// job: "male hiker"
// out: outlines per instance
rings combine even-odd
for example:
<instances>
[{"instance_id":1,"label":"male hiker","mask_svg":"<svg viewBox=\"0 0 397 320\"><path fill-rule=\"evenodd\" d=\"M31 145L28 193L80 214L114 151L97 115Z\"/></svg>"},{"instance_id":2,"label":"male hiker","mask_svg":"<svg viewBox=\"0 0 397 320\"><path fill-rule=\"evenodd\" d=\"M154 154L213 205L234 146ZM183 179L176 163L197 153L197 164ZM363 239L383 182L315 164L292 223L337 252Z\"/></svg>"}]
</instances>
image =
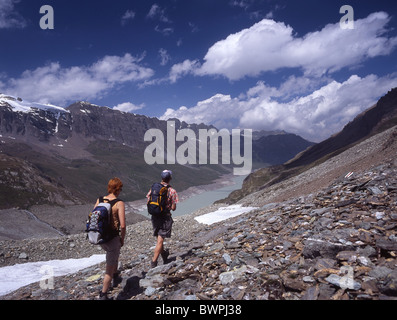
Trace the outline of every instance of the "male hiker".
<instances>
[{"instance_id":1,"label":"male hiker","mask_svg":"<svg viewBox=\"0 0 397 320\"><path fill-rule=\"evenodd\" d=\"M172 229L173 221L171 211L176 211L176 205L179 201L177 191L169 185L172 178L172 171L168 170L164 170L161 174L162 179L161 183L155 183L147 194L148 204L148 210L152 217L153 235L158 238L151 264L151 268L157 267L157 262L159 255L161 255L164 263L167 263L167 259L170 251L164 249L163 244L165 238L170 238Z\"/></svg>"}]
</instances>

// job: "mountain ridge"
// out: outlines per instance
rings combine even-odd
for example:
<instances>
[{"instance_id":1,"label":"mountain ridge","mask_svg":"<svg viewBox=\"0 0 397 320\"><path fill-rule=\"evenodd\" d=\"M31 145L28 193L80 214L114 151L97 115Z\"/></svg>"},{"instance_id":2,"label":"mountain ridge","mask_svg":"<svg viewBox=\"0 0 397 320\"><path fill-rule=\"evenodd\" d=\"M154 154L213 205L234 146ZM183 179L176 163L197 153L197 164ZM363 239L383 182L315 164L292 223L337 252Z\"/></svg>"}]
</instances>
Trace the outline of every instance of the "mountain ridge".
<instances>
[{"instance_id":1,"label":"mountain ridge","mask_svg":"<svg viewBox=\"0 0 397 320\"><path fill-rule=\"evenodd\" d=\"M153 241L150 221L143 221L127 228L127 235L120 259L120 284L114 287L111 296L120 300L243 300L395 300L397 295L396 253L397 249L396 225L397 221L396 207L397 191L397 125L392 125L395 119L387 114L380 122L382 129L387 121L389 128L375 132L331 155L316 160L304 169L242 197L237 204L257 208L249 213L210 225L202 225L194 218L215 211L228 205L226 201L203 208L189 215L175 218L174 236L166 241L171 253L169 263L150 269ZM26 260L32 261L86 257L97 252L95 247L88 245L83 233L54 239L35 239L16 241L1 241L0 264L9 265ZM28 285L0 298L6 300L87 300L96 299L102 286L104 263L71 275L55 278L53 290L42 289L39 283Z\"/></svg>"},{"instance_id":2,"label":"mountain ridge","mask_svg":"<svg viewBox=\"0 0 397 320\"><path fill-rule=\"evenodd\" d=\"M1 176L0 185L4 199L6 190L15 192L14 203L0 198L0 208L22 207L26 209L33 205L44 204L64 205L91 203L99 195L105 192L107 181L114 176L119 176L129 187L124 195L127 202L144 198L148 187L152 182L157 180L164 165L148 166L144 160L144 150L148 143L144 141L145 132L150 129L158 129L165 134L167 130L167 121L143 115L128 113L106 107L94 105L88 102L76 102L65 108L50 105L31 103L15 97L2 94L0 98L0 154L4 168L8 165L14 168L10 176ZM215 165L176 165L166 165L178 174L174 183L177 190L184 190L195 185L205 185L230 172L231 168L221 164ZM264 139L271 139L271 134L253 141L255 161L261 165L270 164L274 161L284 161L311 144L302 140L304 144L297 151L295 141L289 142L290 136L284 133L276 132L278 138L285 141L290 153L277 151L281 155L272 159L266 158L267 154L263 152ZM31 174L36 177L30 180L40 181L45 180L47 184L32 185L25 177L23 168L15 169L14 159L21 159L32 167ZM214 127L203 124L191 124L171 118L175 123L176 130L188 128L196 133L201 129L214 129ZM21 187L13 188L14 184Z\"/></svg>"}]
</instances>

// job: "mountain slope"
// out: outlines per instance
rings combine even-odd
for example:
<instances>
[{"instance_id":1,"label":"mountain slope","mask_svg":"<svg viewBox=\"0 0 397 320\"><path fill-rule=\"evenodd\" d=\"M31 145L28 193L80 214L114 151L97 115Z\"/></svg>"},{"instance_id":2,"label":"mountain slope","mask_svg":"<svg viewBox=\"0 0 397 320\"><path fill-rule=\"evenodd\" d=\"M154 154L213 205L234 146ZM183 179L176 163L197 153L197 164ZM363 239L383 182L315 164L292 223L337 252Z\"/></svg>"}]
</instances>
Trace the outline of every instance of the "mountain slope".
<instances>
[{"instance_id":1,"label":"mountain slope","mask_svg":"<svg viewBox=\"0 0 397 320\"><path fill-rule=\"evenodd\" d=\"M363 139L387 129L397 124L397 88L395 88L379 100L377 104L368 109L359 115L352 121L346 125L342 131L334 135L328 139L311 147L311 148L286 164L286 168L291 168L309 164L325 156L330 155L335 152L337 153L350 145L358 142Z\"/></svg>"},{"instance_id":2,"label":"mountain slope","mask_svg":"<svg viewBox=\"0 0 397 320\"><path fill-rule=\"evenodd\" d=\"M253 162L261 164L266 163L270 165L282 164L296 156L300 152L307 149L309 147L314 145L314 143L308 141L299 136L283 132L279 134L272 134L260 137L259 139L253 141Z\"/></svg>"},{"instance_id":3,"label":"mountain slope","mask_svg":"<svg viewBox=\"0 0 397 320\"><path fill-rule=\"evenodd\" d=\"M203 225L193 218L220 209L224 204L213 205L186 216L175 218L175 236L167 242L171 253L169 263L150 269L153 241L150 220L128 227L126 241L120 258L121 266L120 271L121 283L110 293L115 299L192 300L259 300L395 300L397 295L397 275L395 271L397 246L396 236L397 164L397 124L385 130L385 123L394 124L394 119L388 112L373 128L370 135L346 147L331 157L326 156L303 168L302 172L265 188L247 195L241 200L239 204L258 208L249 213L210 225ZM11 241L1 241L0 265L10 266L24 259L35 261L87 257L98 252L94 247L88 246L83 233L58 239ZM41 290L39 281L0 298L6 300L79 300L96 299L102 284L104 263L67 276L57 277L55 290ZM353 175L346 177L348 171L354 171Z\"/></svg>"},{"instance_id":4,"label":"mountain slope","mask_svg":"<svg viewBox=\"0 0 397 320\"><path fill-rule=\"evenodd\" d=\"M65 109L55 106L28 102L16 97L0 95L0 154L10 157L3 164L8 163L11 158L22 159L23 163L16 161L12 167L21 165L20 172L32 167L32 178L37 184L34 188L18 174L13 179L3 174L1 184L7 185L15 196L12 200L0 202L0 208L20 207L25 208L38 204L51 204L60 205L90 203L99 195L106 192L106 183L112 176L119 176L129 188L124 188L123 197L128 201L144 198L148 188L153 182L158 180L164 165L147 165L143 157L145 148L150 144L144 141L144 135L150 129L158 129L167 136L167 122L155 118L123 112L85 102L76 102ZM298 137L278 132L269 135L260 131L254 143L254 161L262 165L274 164L286 161L311 144ZM192 186L209 184L222 175L230 172L232 166L216 165L166 165L176 173L174 185L180 191ZM169 119L175 122L175 130L190 128L197 136L200 129L216 129L212 126L188 124L177 119ZM177 141L176 148L183 143Z\"/></svg>"},{"instance_id":5,"label":"mountain slope","mask_svg":"<svg viewBox=\"0 0 397 320\"><path fill-rule=\"evenodd\" d=\"M247 195L256 191L265 189L275 184L297 175L336 156L360 142L378 133L381 133L397 124L397 88L394 88L378 101L378 103L356 117L353 121L346 125L342 131L326 140L318 144L312 146L306 150L300 153L294 158L282 165L274 166L260 169L252 173L245 179L242 189L234 191L227 199L221 200L230 203L235 203Z\"/></svg>"},{"instance_id":6,"label":"mountain slope","mask_svg":"<svg viewBox=\"0 0 397 320\"><path fill-rule=\"evenodd\" d=\"M397 275L395 271L397 244L396 238L397 162L394 156L397 150L397 125L362 142L320 165L312 168L318 173L306 177L308 182L317 180L325 166L353 163L351 158L356 157L356 164L371 158L370 166L347 179L328 180L329 186L315 190L312 194L305 195L298 190L295 196L287 201L263 205L263 200L253 194L246 204L258 206L257 210L232 218L226 219L218 223L208 225L199 223L198 216L213 213L223 205L206 207L192 214L175 219L175 237L166 241L171 253L169 263L163 264L161 260L158 267L150 268L153 241L150 220L128 227L126 241L120 257L120 283L111 290L110 297L119 300L331 300L395 300L397 295ZM96 247L88 246L83 233L59 239L49 239L14 241L1 241L0 264L4 266L12 266L22 260L35 261L88 257L97 253ZM2 300L82 300L97 299L103 280L104 263L68 275L54 278L55 290L40 289L40 282L30 284L0 298ZM383 150L387 154L377 158L370 155ZM284 184L293 184L292 178ZM284 182L278 188L283 189Z\"/></svg>"},{"instance_id":7,"label":"mountain slope","mask_svg":"<svg viewBox=\"0 0 397 320\"><path fill-rule=\"evenodd\" d=\"M166 122L153 118L125 113L105 107L100 107L84 102L75 103L66 109L52 106L25 102L18 98L0 95L0 156L2 157L3 171L12 172L14 176L2 174L0 186L7 186L9 193L14 195L9 200L0 202L0 208L20 207L25 208L37 204L67 205L72 204L91 203L100 195L106 192L106 184L111 177L119 176L127 186L123 194L125 200L130 201L143 198L152 182L157 181L164 166L157 165L151 166L146 165L143 155L145 144L143 137L145 132L150 128L166 129ZM194 185L207 184L229 171L226 167L219 166L205 166L200 169L200 175L195 167L174 165L169 167L177 172L175 187L182 190ZM34 185L26 181L25 175L15 172L24 172L29 169L30 181L35 181ZM177 123L178 126L189 126L185 123ZM51 197L46 189L51 189Z\"/></svg>"}]
</instances>

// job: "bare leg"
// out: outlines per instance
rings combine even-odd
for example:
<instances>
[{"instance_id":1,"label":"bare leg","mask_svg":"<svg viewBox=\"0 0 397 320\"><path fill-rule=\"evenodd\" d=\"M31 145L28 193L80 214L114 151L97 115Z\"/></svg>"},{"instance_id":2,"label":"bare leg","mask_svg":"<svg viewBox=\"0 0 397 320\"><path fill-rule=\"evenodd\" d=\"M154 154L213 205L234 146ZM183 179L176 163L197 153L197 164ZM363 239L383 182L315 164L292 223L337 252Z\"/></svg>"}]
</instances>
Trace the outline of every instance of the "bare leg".
<instances>
[{"instance_id":1,"label":"bare leg","mask_svg":"<svg viewBox=\"0 0 397 320\"><path fill-rule=\"evenodd\" d=\"M156 246L154 250L154 255L152 260L153 262L157 262L159 255L162 253L163 249L163 245L164 239L160 236L157 237L157 242Z\"/></svg>"},{"instance_id":2,"label":"bare leg","mask_svg":"<svg viewBox=\"0 0 397 320\"><path fill-rule=\"evenodd\" d=\"M117 271L118 264L115 265L106 265L106 270L104 279L103 284L102 293L107 293L114 275Z\"/></svg>"}]
</instances>

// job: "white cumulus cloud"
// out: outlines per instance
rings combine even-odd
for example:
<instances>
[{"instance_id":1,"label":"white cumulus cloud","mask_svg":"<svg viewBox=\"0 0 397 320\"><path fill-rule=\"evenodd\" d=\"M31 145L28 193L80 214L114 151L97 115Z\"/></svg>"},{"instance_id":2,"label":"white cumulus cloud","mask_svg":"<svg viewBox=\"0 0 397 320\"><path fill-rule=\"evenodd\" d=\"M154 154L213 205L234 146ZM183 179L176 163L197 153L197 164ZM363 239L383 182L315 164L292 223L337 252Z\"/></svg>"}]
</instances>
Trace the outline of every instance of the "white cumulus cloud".
<instances>
[{"instance_id":1,"label":"white cumulus cloud","mask_svg":"<svg viewBox=\"0 0 397 320\"><path fill-rule=\"evenodd\" d=\"M130 102L126 102L124 103L118 104L118 105L113 107L113 109L125 112L131 112L139 110L144 108L146 104L136 105Z\"/></svg>"},{"instance_id":2,"label":"white cumulus cloud","mask_svg":"<svg viewBox=\"0 0 397 320\"><path fill-rule=\"evenodd\" d=\"M175 83L178 79L188 74L194 73L198 68L200 64L198 60L193 60L186 59L183 63L174 64L171 68L169 75L169 79L171 83Z\"/></svg>"},{"instance_id":3,"label":"white cumulus cloud","mask_svg":"<svg viewBox=\"0 0 397 320\"><path fill-rule=\"evenodd\" d=\"M212 124L219 128L242 128L258 130L276 130L280 129L297 134L311 141L319 142L338 132L350 121L360 113L373 105L379 98L392 88L397 86L397 74L381 77L372 74L365 77L353 75L344 82L340 82L326 78L320 81L316 78L303 77L297 78L291 77L277 88L268 86L261 81L254 87L249 89L246 93L234 98L229 95L217 94L206 100L199 102L191 108L184 106L178 109L168 109L160 119L166 120L175 117L190 123L201 123ZM315 83L323 83L317 88L308 93L304 88L297 88L295 94L289 97L285 95L293 83L300 83L308 84L308 88L314 88Z\"/></svg>"},{"instance_id":4,"label":"white cumulus cloud","mask_svg":"<svg viewBox=\"0 0 397 320\"><path fill-rule=\"evenodd\" d=\"M33 70L26 70L17 78L11 78L4 81L1 87L2 91L13 95L20 96L26 99L43 103L63 104L75 100L88 100L100 97L118 85L129 82L137 82L146 80L153 76L154 72L152 69L140 66L141 58L132 57L129 53L123 56L106 56L89 66L84 66L62 67L60 63L56 62L51 63Z\"/></svg>"},{"instance_id":5,"label":"white cumulus cloud","mask_svg":"<svg viewBox=\"0 0 397 320\"><path fill-rule=\"evenodd\" d=\"M320 30L298 36L291 26L269 19L264 19L250 27L227 37L211 46L203 60L186 60L171 67L168 80L172 83L189 74L199 76L223 76L230 80L235 81L248 77L257 77L263 73L276 71L282 69L292 69L291 76L277 87L272 87L261 81L237 97L219 93L191 107L182 106L178 109L168 109L161 118L165 120L176 117L189 123L202 123L212 124L219 128L244 128L258 130L284 130L301 135L305 138L317 142L325 139L339 131L358 114L371 106L390 89L397 86L397 74L360 76L353 74L343 80L335 80L331 77L335 72L347 68L353 70L369 59L390 54L397 46L397 37L388 36L389 30L387 26L391 18L386 12L376 12L363 19L356 20L354 29L341 29L339 22L327 25Z\"/></svg>"},{"instance_id":6,"label":"white cumulus cloud","mask_svg":"<svg viewBox=\"0 0 397 320\"><path fill-rule=\"evenodd\" d=\"M309 33L301 37L297 37L292 27L280 22L269 19L264 19L251 27L230 35L225 39L217 42L209 49L200 68L193 71L198 75L222 75L231 80L236 80L249 76L257 76L263 72L272 71L284 68L300 68L307 74L320 76L327 73L331 73L346 67L356 66L368 58L389 54L397 45L397 38L388 38L386 27L391 18L384 12L376 12L363 19L356 20L354 30L340 28L339 22L325 26L322 30Z\"/></svg>"}]
</instances>

